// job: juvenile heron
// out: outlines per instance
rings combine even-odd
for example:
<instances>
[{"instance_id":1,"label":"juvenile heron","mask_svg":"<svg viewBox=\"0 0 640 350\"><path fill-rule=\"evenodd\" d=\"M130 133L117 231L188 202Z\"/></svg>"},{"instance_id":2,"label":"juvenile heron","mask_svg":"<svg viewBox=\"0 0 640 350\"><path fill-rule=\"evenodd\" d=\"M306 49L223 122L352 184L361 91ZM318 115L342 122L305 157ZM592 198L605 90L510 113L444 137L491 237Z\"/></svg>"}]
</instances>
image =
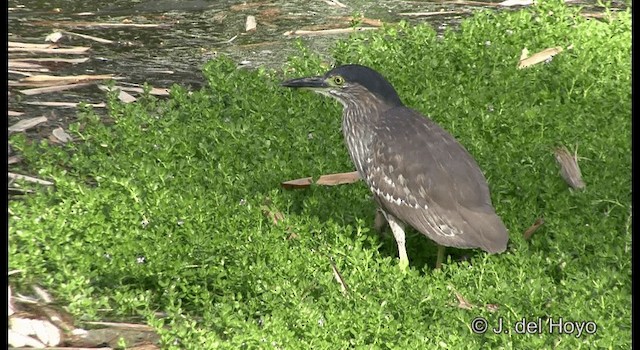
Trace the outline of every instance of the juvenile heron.
<instances>
[{"instance_id":1,"label":"juvenile heron","mask_svg":"<svg viewBox=\"0 0 640 350\"><path fill-rule=\"evenodd\" d=\"M509 235L502 221L493 208L486 180L475 160L455 138L434 122L416 111L404 106L394 88L382 75L370 68L359 65L344 65L332 69L323 76L293 79L281 83L285 87L309 89L338 100L343 106L342 130L350 156L358 172L371 191L380 210L389 224L397 243L401 269L406 269L409 263L405 246L405 226L408 224L438 244L437 269L442 262L445 246L460 248L479 248L489 253L500 253L506 250Z\"/></svg>"}]
</instances>

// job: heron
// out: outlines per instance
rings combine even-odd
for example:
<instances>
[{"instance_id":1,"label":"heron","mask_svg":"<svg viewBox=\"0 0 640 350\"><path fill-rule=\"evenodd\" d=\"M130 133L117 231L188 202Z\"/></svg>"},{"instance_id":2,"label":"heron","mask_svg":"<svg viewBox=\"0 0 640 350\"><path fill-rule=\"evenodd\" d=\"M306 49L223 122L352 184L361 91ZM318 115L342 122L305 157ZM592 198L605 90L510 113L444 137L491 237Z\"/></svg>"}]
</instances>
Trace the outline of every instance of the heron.
<instances>
[{"instance_id":1,"label":"heron","mask_svg":"<svg viewBox=\"0 0 640 350\"><path fill-rule=\"evenodd\" d=\"M491 254L505 252L509 238L508 231L493 206L487 181L473 156L448 132L432 120L415 110L405 106L394 88L384 76L371 68L362 65L351 64L335 67L322 76L297 78L281 82L282 87L308 89L339 101L343 105L342 130L348 152L357 171L372 193L379 210L390 227L397 244L400 269L407 270L409 263L405 243L405 227L410 226L437 244L436 269L441 267L446 247L469 249L480 249Z\"/></svg>"}]
</instances>

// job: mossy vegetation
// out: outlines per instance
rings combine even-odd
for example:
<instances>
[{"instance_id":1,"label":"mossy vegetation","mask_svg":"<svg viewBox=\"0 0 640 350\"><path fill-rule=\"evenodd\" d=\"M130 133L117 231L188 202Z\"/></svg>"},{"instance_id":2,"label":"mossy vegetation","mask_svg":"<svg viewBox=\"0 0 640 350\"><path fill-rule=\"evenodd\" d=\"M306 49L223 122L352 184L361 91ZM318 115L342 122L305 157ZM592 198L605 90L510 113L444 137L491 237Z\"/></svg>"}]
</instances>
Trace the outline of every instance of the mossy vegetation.
<instances>
[{"instance_id":1,"label":"mossy vegetation","mask_svg":"<svg viewBox=\"0 0 640 350\"><path fill-rule=\"evenodd\" d=\"M283 73L243 70L224 58L210 62L203 69L209 86L193 93L175 85L167 101L149 96L133 104L118 103L114 96L109 105L109 127L88 109L70 131L78 141L62 147L30 142L16 134L10 142L23 153L25 171L55 181L56 186L10 202L9 267L24 271L10 278L19 290L35 282L47 288L80 319L142 319L158 329L165 348L394 349L450 348L455 349L630 348L631 338L631 11L592 21L554 1L527 9L501 12L481 11L457 28L439 37L430 26L393 25L337 43L334 54L337 63L364 63L388 77L406 104L430 116L460 140L476 158L488 179L495 207L510 231L510 249L502 255L451 249L448 261L439 272L432 269L437 249L425 238L410 230L407 245L411 263L408 274L399 273L395 241L373 233L374 205L363 183L286 192L278 184L284 180L353 170L340 131L341 105L310 93L292 92L277 85L285 78L324 72L329 66L301 47L301 56L292 58ZM552 152L560 143L577 150L587 189L573 192L562 179ZM533 53L556 45L566 49L548 62L521 70L515 69L523 47ZM560 321L592 322L598 327L568 334L549 333L549 322ZM544 325L536 334L518 334L513 327L524 318ZM545 225L527 242L521 235L538 217L544 217ZM486 318L490 328L484 335L472 332L472 320ZM334 261L349 289L344 295L335 279L330 260ZM459 308L456 292L475 307ZM500 321L509 333L493 334ZM273 214L283 214L275 224Z\"/></svg>"}]
</instances>

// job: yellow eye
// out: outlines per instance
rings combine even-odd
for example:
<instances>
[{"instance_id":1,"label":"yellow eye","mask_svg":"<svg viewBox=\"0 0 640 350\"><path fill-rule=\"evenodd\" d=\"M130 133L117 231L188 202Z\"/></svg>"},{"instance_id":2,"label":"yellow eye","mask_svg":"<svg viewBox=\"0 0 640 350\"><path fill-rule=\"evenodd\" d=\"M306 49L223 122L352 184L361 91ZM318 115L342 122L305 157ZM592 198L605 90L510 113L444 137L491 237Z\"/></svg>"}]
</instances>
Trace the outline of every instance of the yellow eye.
<instances>
[{"instance_id":1,"label":"yellow eye","mask_svg":"<svg viewBox=\"0 0 640 350\"><path fill-rule=\"evenodd\" d=\"M343 77L339 76L335 76L333 77L333 81L336 85L340 86L343 85L345 81Z\"/></svg>"}]
</instances>

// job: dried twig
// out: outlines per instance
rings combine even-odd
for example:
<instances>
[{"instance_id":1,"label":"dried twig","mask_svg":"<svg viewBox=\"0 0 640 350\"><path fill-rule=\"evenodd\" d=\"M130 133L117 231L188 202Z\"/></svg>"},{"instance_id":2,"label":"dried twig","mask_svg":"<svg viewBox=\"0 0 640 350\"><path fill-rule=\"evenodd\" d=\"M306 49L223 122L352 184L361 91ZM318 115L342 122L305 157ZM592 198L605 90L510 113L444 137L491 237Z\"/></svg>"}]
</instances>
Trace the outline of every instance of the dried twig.
<instances>
[{"instance_id":1,"label":"dried twig","mask_svg":"<svg viewBox=\"0 0 640 350\"><path fill-rule=\"evenodd\" d=\"M43 49L55 47L50 44L37 44L33 43L15 42L10 41L9 43L8 41L8 48L21 48L36 49L34 48Z\"/></svg>"},{"instance_id":2,"label":"dried twig","mask_svg":"<svg viewBox=\"0 0 640 350\"><path fill-rule=\"evenodd\" d=\"M531 5L535 2L532 0L506 0L501 2L497 5L504 7L521 6L526 6Z\"/></svg>"},{"instance_id":3,"label":"dried twig","mask_svg":"<svg viewBox=\"0 0 640 350\"><path fill-rule=\"evenodd\" d=\"M326 3L331 6L334 6L343 8L347 8L347 6L346 5L342 3L337 0L322 0Z\"/></svg>"},{"instance_id":4,"label":"dried twig","mask_svg":"<svg viewBox=\"0 0 640 350\"><path fill-rule=\"evenodd\" d=\"M329 35L338 34L351 33L359 31L373 30L380 29L376 27L358 27L356 28L346 28L330 29L314 31L312 30L298 30L288 31L282 34L286 36L299 35Z\"/></svg>"},{"instance_id":5,"label":"dried twig","mask_svg":"<svg viewBox=\"0 0 640 350\"><path fill-rule=\"evenodd\" d=\"M453 286L450 285L446 287L448 288L448 289L453 291L458 303L455 305L459 308L470 310L474 308L475 306L467 301Z\"/></svg>"},{"instance_id":6,"label":"dried twig","mask_svg":"<svg viewBox=\"0 0 640 350\"><path fill-rule=\"evenodd\" d=\"M264 215L268 217L272 221L274 225L276 225L282 221L283 221L285 217L284 216L281 212L276 209L273 208L273 204L270 198L266 198L261 206L261 209Z\"/></svg>"},{"instance_id":7,"label":"dried twig","mask_svg":"<svg viewBox=\"0 0 640 350\"><path fill-rule=\"evenodd\" d=\"M98 75L72 75L64 76L42 75L37 75L24 78L20 79L20 83L26 83L35 84L32 86L47 86L60 84L67 83L74 83L90 81L97 81L111 79L115 78L113 74L102 74Z\"/></svg>"},{"instance_id":8,"label":"dried twig","mask_svg":"<svg viewBox=\"0 0 640 350\"><path fill-rule=\"evenodd\" d=\"M87 83L80 83L61 85L43 87L30 89L19 90L22 94L29 95L34 95L61 91L68 90L76 88L89 86L95 84L95 82L89 82Z\"/></svg>"},{"instance_id":9,"label":"dried twig","mask_svg":"<svg viewBox=\"0 0 640 350\"><path fill-rule=\"evenodd\" d=\"M88 47L78 47L60 48L54 47L50 45L44 45L48 47L36 48L38 47L23 47L17 46L8 48L8 52L25 52L40 53L69 54L84 54L91 49Z\"/></svg>"},{"instance_id":10,"label":"dried twig","mask_svg":"<svg viewBox=\"0 0 640 350\"><path fill-rule=\"evenodd\" d=\"M10 59L8 62L8 68L11 69L21 70L36 71L40 71L45 72L49 71L49 69L39 64L29 62L19 61L15 61Z\"/></svg>"},{"instance_id":11,"label":"dried twig","mask_svg":"<svg viewBox=\"0 0 640 350\"><path fill-rule=\"evenodd\" d=\"M68 63L75 64L87 62L90 58L79 58L73 59L57 57L52 57L48 58L13 58L9 59L9 62L39 62Z\"/></svg>"},{"instance_id":12,"label":"dried twig","mask_svg":"<svg viewBox=\"0 0 640 350\"><path fill-rule=\"evenodd\" d=\"M170 93L168 88L152 88L149 90L149 94L153 95L164 96L168 96ZM113 87L115 88L113 89L119 89L123 91L127 91L139 93L143 93L144 92L144 88L123 86L118 85ZM100 85L98 86L101 90L108 91L108 87L105 85Z\"/></svg>"},{"instance_id":13,"label":"dried twig","mask_svg":"<svg viewBox=\"0 0 640 350\"><path fill-rule=\"evenodd\" d=\"M9 172L8 175L9 179L22 180L48 186L54 185L54 183L49 181L43 180L29 176L13 173Z\"/></svg>"},{"instance_id":14,"label":"dried twig","mask_svg":"<svg viewBox=\"0 0 640 350\"><path fill-rule=\"evenodd\" d=\"M10 132L22 132L38 125L47 121L48 120L46 117L42 116L41 117L37 117L21 120L15 124L9 127L8 130Z\"/></svg>"},{"instance_id":15,"label":"dried twig","mask_svg":"<svg viewBox=\"0 0 640 350\"><path fill-rule=\"evenodd\" d=\"M154 330L153 328L147 325L143 324L126 323L112 322L92 321L82 322L88 325L103 326L111 328L129 329L132 330L148 331L153 332Z\"/></svg>"},{"instance_id":16,"label":"dried twig","mask_svg":"<svg viewBox=\"0 0 640 350\"><path fill-rule=\"evenodd\" d=\"M40 102L36 101L29 101L27 102L23 102L24 104L41 106L56 107L68 108L72 108L76 107L82 103L67 102L47 101ZM99 103L95 104L85 103L85 105L95 108L105 108L107 104L103 103Z\"/></svg>"},{"instance_id":17,"label":"dried twig","mask_svg":"<svg viewBox=\"0 0 640 350\"><path fill-rule=\"evenodd\" d=\"M332 270L334 274L334 277L341 287L341 291L343 295L347 295L349 291L347 285L345 281L338 270L334 262L332 257L329 257L330 262Z\"/></svg>"},{"instance_id":18,"label":"dried twig","mask_svg":"<svg viewBox=\"0 0 640 350\"><path fill-rule=\"evenodd\" d=\"M533 234L534 233L544 224L544 219L541 217L537 219L536 220L533 225L528 228L523 234L525 240L529 240Z\"/></svg>"},{"instance_id":19,"label":"dried twig","mask_svg":"<svg viewBox=\"0 0 640 350\"><path fill-rule=\"evenodd\" d=\"M450 11L445 11L423 12L415 12L399 13L398 15L402 16L411 17L425 17L442 15L461 14L465 14L470 12L468 11L456 11L452 10Z\"/></svg>"},{"instance_id":20,"label":"dried twig","mask_svg":"<svg viewBox=\"0 0 640 350\"><path fill-rule=\"evenodd\" d=\"M22 70L13 70L9 69L8 72L10 74L17 74L25 76L32 76L35 75ZM11 81L11 80L7 82L9 86L18 86L16 85L11 85L16 81Z\"/></svg>"},{"instance_id":21,"label":"dried twig","mask_svg":"<svg viewBox=\"0 0 640 350\"><path fill-rule=\"evenodd\" d=\"M106 44L113 44L117 42L110 40L97 37L84 34L77 33L68 31L62 31L62 33L69 35L91 40L101 43Z\"/></svg>"},{"instance_id":22,"label":"dried twig","mask_svg":"<svg viewBox=\"0 0 640 350\"><path fill-rule=\"evenodd\" d=\"M379 27L383 25L382 21L378 19L373 19L365 17L347 16L339 16L337 17L329 17L329 20L330 19L343 22L356 22L365 24L371 26Z\"/></svg>"},{"instance_id":23,"label":"dried twig","mask_svg":"<svg viewBox=\"0 0 640 350\"><path fill-rule=\"evenodd\" d=\"M116 23L94 22L65 21L31 21L29 25L35 25L51 27L74 27L97 28L147 28L151 29L156 28L167 28L171 26L171 23L155 24L147 24L125 23Z\"/></svg>"}]
</instances>

